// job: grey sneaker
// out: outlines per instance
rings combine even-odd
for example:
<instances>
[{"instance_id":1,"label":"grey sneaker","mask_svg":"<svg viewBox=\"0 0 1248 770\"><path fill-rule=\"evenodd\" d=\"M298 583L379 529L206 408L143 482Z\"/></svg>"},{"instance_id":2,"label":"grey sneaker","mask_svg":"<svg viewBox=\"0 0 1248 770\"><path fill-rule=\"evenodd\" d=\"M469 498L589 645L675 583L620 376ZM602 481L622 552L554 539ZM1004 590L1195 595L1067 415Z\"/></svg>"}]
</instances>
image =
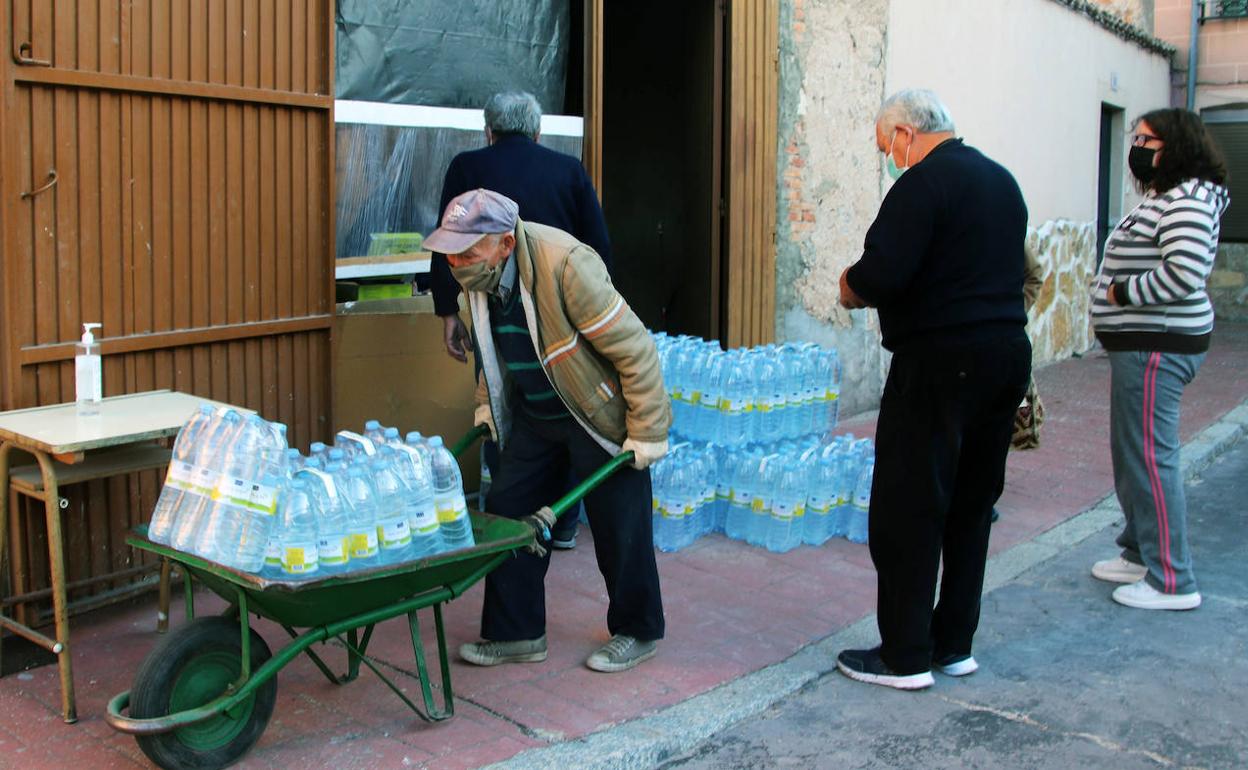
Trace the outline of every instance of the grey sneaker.
<instances>
[{"instance_id":1,"label":"grey sneaker","mask_svg":"<svg viewBox=\"0 0 1248 770\"><path fill-rule=\"evenodd\" d=\"M574 530L571 535L566 537L553 536L551 540L551 547L557 550L570 550L574 549L577 543L577 534Z\"/></svg>"},{"instance_id":2,"label":"grey sneaker","mask_svg":"<svg viewBox=\"0 0 1248 770\"><path fill-rule=\"evenodd\" d=\"M654 656L657 651L657 641L643 641L627 635L615 635L605 644L587 658L586 663L587 667L595 671L611 673L627 670Z\"/></svg>"},{"instance_id":3,"label":"grey sneaker","mask_svg":"<svg viewBox=\"0 0 1248 770\"><path fill-rule=\"evenodd\" d=\"M492 666L508 663L541 662L547 659L547 646L545 635L534 640L502 641L492 641L486 640L460 645L459 654L464 661L481 666Z\"/></svg>"}]
</instances>

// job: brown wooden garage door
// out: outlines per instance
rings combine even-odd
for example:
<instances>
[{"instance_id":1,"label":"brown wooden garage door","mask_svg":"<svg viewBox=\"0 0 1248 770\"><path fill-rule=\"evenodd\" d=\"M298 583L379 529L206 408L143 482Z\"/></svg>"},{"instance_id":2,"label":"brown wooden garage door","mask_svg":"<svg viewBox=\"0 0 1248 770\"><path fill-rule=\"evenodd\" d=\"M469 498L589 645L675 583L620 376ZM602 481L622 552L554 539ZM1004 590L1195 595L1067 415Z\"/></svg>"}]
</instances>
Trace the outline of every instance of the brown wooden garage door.
<instances>
[{"instance_id":1,"label":"brown wooden garage door","mask_svg":"<svg viewBox=\"0 0 1248 770\"><path fill-rule=\"evenodd\" d=\"M7 409L73 400L73 344L84 321L102 321L105 396L168 387L250 407L289 425L292 442L302 445L321 437L329 424L329 333L332 311L332 0L4 0L9 55L4 57L3 150L0 154L0 189L3 193L3 269L0 273L0 405ZM120 541L125 528L147 518L160 482L150 473L69 489L66 554L72 580L125 569L134 557ZM20 514L25 520L12 523L15 589L38 587L45 581L41 517Z\"/></svg>"}]
</instances>

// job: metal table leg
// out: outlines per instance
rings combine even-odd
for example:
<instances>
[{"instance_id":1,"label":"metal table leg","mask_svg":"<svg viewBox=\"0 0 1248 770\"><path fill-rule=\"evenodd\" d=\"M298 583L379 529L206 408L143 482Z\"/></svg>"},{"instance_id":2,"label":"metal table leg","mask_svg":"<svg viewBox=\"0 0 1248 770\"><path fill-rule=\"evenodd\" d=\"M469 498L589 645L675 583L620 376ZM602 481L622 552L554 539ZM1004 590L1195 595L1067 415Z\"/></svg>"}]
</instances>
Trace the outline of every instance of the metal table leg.
<instances>
[{"instance_id":1,"label":"metal table leg","mask_svg":"<svg viewBox=\"0 0 1248 770\"><path fill-rule=\"evenodd\" d=\"M52 592L54 609L56 639L59 647L57 652L62 692L62 705L64 721L71 724L77 721L69 635L68 610L65 586L66 581L61 524L60 497L52 458L42 451L31 451L40 465L43 480Z\"/></svg>"}]
</instances>

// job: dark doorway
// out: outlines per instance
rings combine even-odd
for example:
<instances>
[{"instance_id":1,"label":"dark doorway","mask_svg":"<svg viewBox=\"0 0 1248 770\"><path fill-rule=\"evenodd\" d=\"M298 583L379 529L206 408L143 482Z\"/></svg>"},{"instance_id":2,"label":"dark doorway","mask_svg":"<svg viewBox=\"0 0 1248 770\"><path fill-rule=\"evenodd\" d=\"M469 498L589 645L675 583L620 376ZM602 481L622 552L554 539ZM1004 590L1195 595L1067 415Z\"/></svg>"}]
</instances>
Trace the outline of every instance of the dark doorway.
<instances>
[{"instance_id":1,"label":"dark doorway","mask_svg":"<svg viewBox=\"0 0 1248 770\"><path fill-rule=\"evenodd\" d=\"M720 338L720 240L723 18L721 1L709 0L682 2L636 0L604 3L602 197L616 266L615 279L621 292L649 329Z\"/></svg>"},{"instance_id":2,"label":"dark doorway","mask_svg":"<svg viewBox=\"0 0 1248 770\"><path fill-rule=\"evenodd\" d=\"M1103 256L1105 243L1111 230L1115 226L1121 199L1121 161L1123 126L1123 109L1103 103L1101 107L1098 177L1097 216L1097 261L1098 267Z\"/></svg>"}]
</instances>

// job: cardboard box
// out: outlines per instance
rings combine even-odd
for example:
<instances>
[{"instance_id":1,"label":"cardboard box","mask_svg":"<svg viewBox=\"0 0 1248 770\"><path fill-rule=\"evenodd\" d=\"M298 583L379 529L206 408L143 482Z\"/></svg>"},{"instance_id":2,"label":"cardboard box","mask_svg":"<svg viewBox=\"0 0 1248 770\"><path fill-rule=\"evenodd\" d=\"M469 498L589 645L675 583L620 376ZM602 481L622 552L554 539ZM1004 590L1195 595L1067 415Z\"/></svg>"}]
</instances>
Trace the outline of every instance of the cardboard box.
<instances>
[{"instance_id":1,"label":"cardboard box","mask_svg":"<svg viewBox=\"0 0 1248 770\"><path fill-rule=\"evenodd\" d=\"M448 356L443 343L443 321L434 314L432 300L427 296L339 304L334 321L334 388L333 399L334 431L345 429L361 431L366 420L376 419L405 433L415 429L426 435L441 435L449 447L472 428L474 382L472 361L461 363ZM479 484L479 450L475 447L460 458L466 490L475 491Z\"/></svg>"}]
</instances>

